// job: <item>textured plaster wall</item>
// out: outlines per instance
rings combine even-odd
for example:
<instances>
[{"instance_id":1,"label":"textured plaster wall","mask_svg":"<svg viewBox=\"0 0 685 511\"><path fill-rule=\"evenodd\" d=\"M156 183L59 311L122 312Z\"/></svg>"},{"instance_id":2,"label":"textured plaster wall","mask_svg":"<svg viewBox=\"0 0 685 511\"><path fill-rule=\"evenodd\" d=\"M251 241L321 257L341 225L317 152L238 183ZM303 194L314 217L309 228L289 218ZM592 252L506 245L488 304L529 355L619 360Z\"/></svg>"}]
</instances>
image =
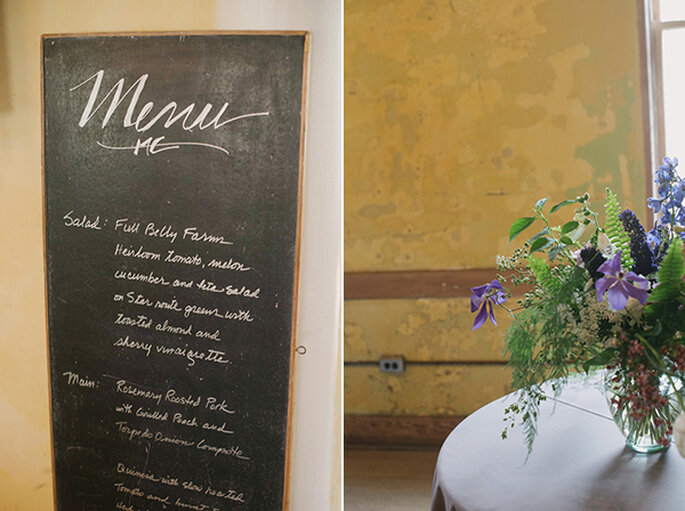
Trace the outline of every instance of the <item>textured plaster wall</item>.
<instances>
[{"instance_id":1,"label":"textured plaster wall","mask_svg":"<svg viewBox=\"0 0 685 511\"><path fill-rule=\"evenodd\" d=\"M114 2L86 0L0 0L0 248L0 395L0 511L48 511L53 509L50 441L48 369L45 318L42 223L40 61L40 34L46 33L191 29L213 29L215 24L215 0L152 0L144 2L125 0Z\"/></svg>"},{"instance_id":2,"label":"textured plaster wall","mask_svg":"<svg viewBox=\"0 0 685 511\"><path fill-rule=\"evenodd\" d=\"M407 360L432 362L449 360L494 361L503 360L502 334L512 321L506 316L498 313L499 328L486 327L474 332L470 329L473 321L468 298L449 299L431 299L351 300L346 303L345 346L345 360L349 362L359 362L378 359L383 354L403 354Z\"/></svg>"},{"instance_id":3,"label":"textured plaster wall","mask_svg":"<svg viewBox=\"0 0 685 511\"><path fill-rule=\"evenodd\" d=\"M550 204L590 191L595 208L602 209L606 185L619 194L623 207L632 207L643 220L645 179L643 108L637 0L377 0L345 0L345 270L350 272L455 269L494 267L496 253L509 254L508 227L515 218L528 215L537 198L551 197ZM436 414L469 412L506 391L506 385L492 386L493 378L501 382L502 368L469 366L469 378L455 377L465 362L502 359L501 341L506 323L495 330L490 324L473 335L467 299L449 300L383 300L346 303L345 336L346 362L374 361L384 353L404 354L410 360L455 362L454 366L429 366L394 377L402 384L388 385L375 366L347 366L345 383L346 413ZM570 219L561 211L556 218L559 225Z\"/></svg>"},{"instance_id":4,"label":"textured plaster wall","mask_svg":"<svg viewBox=\"0 0 685 511\"><path fill-rule=\"evenodd\" d=\"M351 367L346 369L345 412L351 414L368 414L371 407L374 415L454 416L467 415L481 406L508 391L511 374L497 366L485 365L455 365L408 366L405 374L399 375L366 370L362 367Z\"/></svg>"},{"instance_id":5,"label":"textured plaster wall","mask_svg":"<svg viewBox=\"0 0 685 511\"><path fill-rule=\"evenodd\" d=\"M491 267L495 253L508 251L507 229L513 218L525 215L536 200L546 195L557 201L587 190L598 199L609 185L643 216L644 169L637 11L633 0L423 0L383 1L345 0L345 271L367 271Z\"/></svg>"}]
</instances>

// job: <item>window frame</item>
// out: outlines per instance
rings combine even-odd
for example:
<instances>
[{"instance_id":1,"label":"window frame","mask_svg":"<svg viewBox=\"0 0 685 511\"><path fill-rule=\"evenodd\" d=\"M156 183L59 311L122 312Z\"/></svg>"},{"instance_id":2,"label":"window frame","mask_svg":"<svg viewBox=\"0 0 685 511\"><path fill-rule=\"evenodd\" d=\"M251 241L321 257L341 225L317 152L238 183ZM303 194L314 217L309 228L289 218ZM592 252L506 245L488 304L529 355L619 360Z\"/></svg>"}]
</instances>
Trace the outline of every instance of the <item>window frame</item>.
<instances>
[{"instance_id":1,"label":"window frame","mask_svg":"<svg viewBox=\"0 0 685 511\"><path fill-rule=\"evenodd\" d=\"M673 21L660 21L660 0L641 0L643 10L645 55L646 65L645 81L648 92L648 106L647 119L649 130L649 162L655 164L652 159L666 156L665 117L665 111L663 93L663 53L662 36L665 31L673 29L685 29L685 19ZM650 196L654 195L652 171L651 167L649 171L650 181L648 189ZM685 161L685 155L681 158Z\"/></svg>"}]
</instances>

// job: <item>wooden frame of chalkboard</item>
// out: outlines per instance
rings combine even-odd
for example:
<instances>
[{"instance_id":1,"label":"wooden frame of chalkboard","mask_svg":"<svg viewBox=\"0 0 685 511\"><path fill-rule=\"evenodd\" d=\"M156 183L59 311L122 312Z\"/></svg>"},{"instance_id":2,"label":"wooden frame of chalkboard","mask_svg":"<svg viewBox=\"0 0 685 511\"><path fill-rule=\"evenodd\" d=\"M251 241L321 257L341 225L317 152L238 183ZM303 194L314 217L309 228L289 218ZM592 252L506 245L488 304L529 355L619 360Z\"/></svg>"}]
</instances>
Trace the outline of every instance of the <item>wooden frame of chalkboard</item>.
<instances>
[{"instance_id":1,"label":"wooden frame of chalkboard","mask_svg":"<svg viewBox=\"0 0 685 511\"><path fill-rule=\"evenodd\" d=\"M204 511L288 509L304 146L309 34L303 31L97 33L43 35L41 41L43 206L54 499L56 511L199 509Z\"/></svg>"}]
</instances>

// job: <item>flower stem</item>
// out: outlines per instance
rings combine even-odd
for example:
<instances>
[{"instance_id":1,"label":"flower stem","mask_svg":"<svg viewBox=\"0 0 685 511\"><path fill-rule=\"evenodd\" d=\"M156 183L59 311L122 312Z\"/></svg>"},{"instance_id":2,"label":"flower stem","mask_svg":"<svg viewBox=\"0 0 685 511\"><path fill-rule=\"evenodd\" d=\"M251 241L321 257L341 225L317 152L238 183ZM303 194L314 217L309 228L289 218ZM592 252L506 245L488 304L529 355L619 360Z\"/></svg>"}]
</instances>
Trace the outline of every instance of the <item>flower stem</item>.
<instances>
[{"instance_id":1,"label":"flower stem","mask_svg":"<svg viewBox=\"0 0 685 511\"><path fill-rule=\"evenodd\" d=\"M519 327L522 331L525 331L519 321L516 315L512 309L510 309L502 304L498 303L499 306L508 312L514 321Z\"/></svg>"},{"instance_id":2,"label":"flower stem","mask_svg":"<svg viewBox=\"0 0 685 511\"><path fill-rule=\"evenodd\" d=\"M537 214L540 219L546 224L549 234L553 240L556 245L560 245L559 241L555 235L550 224L548 220L542 212L538 210ZM571 264L575 265L575 262L571 256L569 255L568 250L562 250L561 253Z\"/></svg>"},{"instance_id":3,"label":"flower stem","mask_svg":"<svg viewBox=\"0 0 685 511\"><path fill-rule=\"evenodd\" d=\"M659 354L653 346L647 341L645 337L639 334L636 334L641 343L650 351L654 358L653 362L657 365L659 370L668 378L670 384L673 389L679 404L681 412L685 412L685 404L681 395L678 389L676 389L675 385L670 373L667 368L664 364Z\"/></svg>"}]
</instances>

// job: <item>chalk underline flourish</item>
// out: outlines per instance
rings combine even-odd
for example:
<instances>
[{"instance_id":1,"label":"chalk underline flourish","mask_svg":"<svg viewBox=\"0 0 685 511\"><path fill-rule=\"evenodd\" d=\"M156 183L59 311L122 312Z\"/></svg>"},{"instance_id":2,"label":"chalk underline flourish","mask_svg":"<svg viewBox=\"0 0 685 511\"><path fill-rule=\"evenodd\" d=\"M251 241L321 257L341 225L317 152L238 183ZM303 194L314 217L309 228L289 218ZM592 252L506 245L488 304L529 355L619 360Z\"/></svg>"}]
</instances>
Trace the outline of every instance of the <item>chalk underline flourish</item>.
<instances>
[{"instance_id":1,"label":"chalk underline flourish","mask_svg":"<svg viewBox=\"0 0 685 511\"><path fill-rule=\"evenodd\" d=\"M229 151L224 148L211 144L199 142L163 142L165 136L154 138L151 137L141 141L139 138L134 146L112 146L104 144L99 141L95 141L100 147L111 150L129 150L133 151L134 155L138 155L141 149L145 149L147 155L153 155L164 151L178 149L182 146L199 146L206 147L220 151L230 156Z\"/></svg>"}]
</instances>

